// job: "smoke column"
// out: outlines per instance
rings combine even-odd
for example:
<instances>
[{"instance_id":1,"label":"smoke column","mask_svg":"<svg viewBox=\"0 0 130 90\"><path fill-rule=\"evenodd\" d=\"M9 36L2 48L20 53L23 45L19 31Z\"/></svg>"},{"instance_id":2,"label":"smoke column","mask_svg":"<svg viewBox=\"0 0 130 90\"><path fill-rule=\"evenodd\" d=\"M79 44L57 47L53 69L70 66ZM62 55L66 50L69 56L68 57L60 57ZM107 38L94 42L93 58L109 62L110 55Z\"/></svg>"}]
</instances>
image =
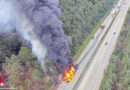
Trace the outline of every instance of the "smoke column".
<instances>
[{"instance_id":1,"label":"smoke column","mask_svg":"<svg viewBox=\"0 0 130 90\"><path fill-rule=\"evenodd\" d=\"M46 56L49 61L55 64L58 68L59 73L63 73L64 71L63 66L67 66L70 64L72 64L72 59L69 55L68 57L69 51L69 46L66 37L62 28L62 23L58 18L58 17L61 13L60 9L58 8L58 4L59 4L58 0L0 0L0 28L2 28L2 30L0 29L1 33L3 31L7 31L11 30L16 29L18 33L32 44L32 49L33 53L37 56L42 65L42 67L44 67L43 60L45 56Z\"/></svg>"},{"instance_id":2,"label":"smoke column","mask_svg":"<svg viewBox=\"0 0 130 90\"><path fill-rule=\"evenodd\" d=\"M36 36L33 30L34 27L31 24L27 19L25 15L22 13L21 13L15 9L17 7L14 7L12 3L8 0L1 0L0 3L0 27L1 27L0 31L2 32L6 32L6 34L9 30L13 30L16 29L19 34L26 40L30 42L32 45L32 49L33 53L37 56L39 61L41 64L43 69L45 69L44 65L42 64L44 64L44 60L43 60L45 56L46 52L46 48L42 45Z\"/></svg>"}]
</instances>

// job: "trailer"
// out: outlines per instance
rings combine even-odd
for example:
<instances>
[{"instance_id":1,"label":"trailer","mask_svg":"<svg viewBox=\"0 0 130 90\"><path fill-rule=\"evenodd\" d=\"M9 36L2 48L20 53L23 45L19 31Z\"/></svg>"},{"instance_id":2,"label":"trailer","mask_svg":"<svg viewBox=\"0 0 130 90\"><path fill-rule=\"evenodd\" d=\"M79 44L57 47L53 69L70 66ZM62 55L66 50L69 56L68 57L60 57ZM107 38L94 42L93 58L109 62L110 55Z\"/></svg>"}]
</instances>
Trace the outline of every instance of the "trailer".
<instances>
[{"instance_id":1,"label":"trailer","mask_svg":"<svg viewBox=\"0 0 130 90\"><path fill-rule=\"evenodd\" d=\"M105 25L103 23L101 26L102 31L105 27Z\"/></svg>"}]
</instances>

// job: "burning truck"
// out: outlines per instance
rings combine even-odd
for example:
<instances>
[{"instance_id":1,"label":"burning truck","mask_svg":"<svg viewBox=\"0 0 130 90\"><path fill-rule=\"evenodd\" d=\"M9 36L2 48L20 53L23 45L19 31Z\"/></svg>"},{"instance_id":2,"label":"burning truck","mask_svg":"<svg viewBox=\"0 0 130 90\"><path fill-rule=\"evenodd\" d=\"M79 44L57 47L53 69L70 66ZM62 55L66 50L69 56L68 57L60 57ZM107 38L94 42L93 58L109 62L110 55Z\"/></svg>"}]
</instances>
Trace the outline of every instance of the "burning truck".
<instances>
[{"instance_id":1,"label":"burning truck","mask_svg":"<svg viewBox=\"0 0 130 90\"><path fill-rule=\"evenodd\" d=\"M64 70L63 81L70 82L71 82L74 76L74 75L78 68L78 65L70 64L72 65L70 65L66 67L64 67Z\"/></svg>"}]
</instances>

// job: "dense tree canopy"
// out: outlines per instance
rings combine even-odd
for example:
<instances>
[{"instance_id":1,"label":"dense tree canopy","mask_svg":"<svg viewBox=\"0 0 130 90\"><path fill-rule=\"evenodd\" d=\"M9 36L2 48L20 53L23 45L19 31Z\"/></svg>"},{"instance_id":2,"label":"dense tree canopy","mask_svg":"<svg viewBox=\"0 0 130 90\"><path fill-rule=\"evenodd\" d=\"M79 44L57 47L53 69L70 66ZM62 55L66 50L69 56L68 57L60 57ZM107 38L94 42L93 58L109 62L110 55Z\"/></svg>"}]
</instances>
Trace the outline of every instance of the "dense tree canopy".
<instances>
[{"instance_id":1,"label":"dense tree canopy","mask_svg":"<svg viewBox=\"0 0 130 90\"><path fill-rule=\"evenodd\" d=\"M75 48L76 47L82 44L83 42L88 36L92 31L93 29L99 22L103 17L105 14L114 3L117 0L60 0L60 6L62 13L62 14L59 18L62 20L63 24L63 28L65 32L66 35L71 36L72 36L72 54L75 54L76 53Z\"/></svg>"},{"instance_id":2,"label":"dense tree canopy","mask_svg":"<svg viewBox=\"0 0 130 90\"><path fill-rule=\"evenodd\" d=\"M3 64L3 71L5 71L6 76L9 76L6 78L9 84L9 87L12 88L18 88L18 90L43 90L48 87L49 88L51 88L48 90L51 90L52 86L52 83L49 82L52 82L52 77L51 79L48 75L48 77L45 77L45 76L40 66L35 58L29 49L25 47L21 47L21 48L18 55L13 55L9 58L6 58L5 62L7 62ZM47 81L46 78L50 78Z\"/></svg>"},{"instance_id":3,"label":"dense tree canopy","mask_svg":"<svg viewBox=\"0 0 130 90\"><path fill-rule=\"evenodd\" d=\"M17 54L18 53L20 48L22 44L22 42L20 38L18 37L16 36L18 35L12 35L14 36L9 36L5 38L6 37L0 36L0 64L4 61L5 57L8 57L12 55L10 54ZM1 64L0 66L1 68Z\"/></svg>"}]
</instances>

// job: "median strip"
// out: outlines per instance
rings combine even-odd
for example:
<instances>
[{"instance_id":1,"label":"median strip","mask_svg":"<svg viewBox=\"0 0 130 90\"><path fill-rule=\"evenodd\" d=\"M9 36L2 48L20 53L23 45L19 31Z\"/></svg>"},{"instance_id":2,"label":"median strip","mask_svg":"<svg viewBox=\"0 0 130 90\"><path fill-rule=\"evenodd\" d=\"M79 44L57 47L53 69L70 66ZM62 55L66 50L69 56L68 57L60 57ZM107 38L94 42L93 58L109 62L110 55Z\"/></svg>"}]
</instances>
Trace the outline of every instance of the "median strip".
<instances>
[{"instance_id":1,"label":"median strip","mask_svg":"<svg viewBox=\"0 0 130 90\"><path fill-rule=\"evenodd\" d=\"M90 59L86 65L85 68L79 78L78 81L75 85L73 89L76 90L76 88L77 88L79 83L80 83L83 78L85 74L92 62L98 50L101 45L101 44L106 36L108 32L110 29L110 28L115 20L119 13L119 10L118 12L114 17L107 30L101 39L98 45L94 51L91 58Z\"/></svg>"}]
</instances>

